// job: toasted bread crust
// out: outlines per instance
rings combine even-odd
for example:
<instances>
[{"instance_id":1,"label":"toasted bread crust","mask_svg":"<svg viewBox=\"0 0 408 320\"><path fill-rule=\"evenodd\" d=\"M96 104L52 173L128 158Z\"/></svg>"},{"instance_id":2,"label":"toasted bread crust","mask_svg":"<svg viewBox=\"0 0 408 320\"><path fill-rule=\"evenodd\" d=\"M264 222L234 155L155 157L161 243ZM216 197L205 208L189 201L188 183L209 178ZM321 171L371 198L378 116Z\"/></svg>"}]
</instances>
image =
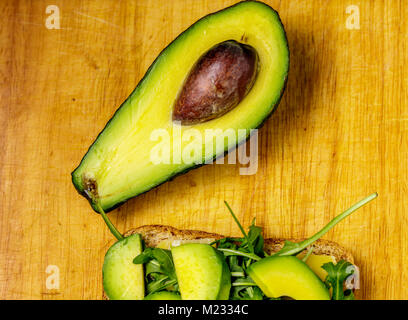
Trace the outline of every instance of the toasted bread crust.
<instances>
[{"instance_id":1,"label":"toasted bread crust","mask_svg":"<svg viewBox=\"0 0 408 320\"><path fill-rule=\"evenodd\" d=\"M146 246L149 247L155 247L161 242L167 240L187 240L210 239L216 240L224 238L225 236L218 234L195 230L180 230L170 226L156 225L146 225L127 231L123 236L128 236L135 233L141 234ZM336 261L345 260L353 264L354 260L353 255L343 247L335 242L322 239L320 239L313 243L313 253L320 255L329 255L334 257ZM270 254L279 251L283 246L285 240L296 242L301 241L305 239L281 239L270 238L265 240L264 248L266 252Z\"/></svg>"},{"instance_id":2,"label":"toasted bread crust","mask_svg":"<svg viewBox=\"0 0 408 320\"><path fill-rule=\"evenodd\" d=\"M156 225L145 225L128 231L123 235L126 237L136 233L141 234L147 248L148 247L155 247L163 241L184 240L198 240L202 239L211 240L216 240L225 238L225 236L218 234L195 230L181 230L170 226ZM336 261L345 260L353 264L354 264L354 259L351 253L343 247L335 242L322 239L320 239L312 244L314 254L333 256ZM304 239L279 239L270 238L265 239L264 246L265 251L269 254L275 253L283 247L285 240L296 242L302 241ZM106 300L108 299L103 291L103 299Z\"/></svg>"}]
</instances>

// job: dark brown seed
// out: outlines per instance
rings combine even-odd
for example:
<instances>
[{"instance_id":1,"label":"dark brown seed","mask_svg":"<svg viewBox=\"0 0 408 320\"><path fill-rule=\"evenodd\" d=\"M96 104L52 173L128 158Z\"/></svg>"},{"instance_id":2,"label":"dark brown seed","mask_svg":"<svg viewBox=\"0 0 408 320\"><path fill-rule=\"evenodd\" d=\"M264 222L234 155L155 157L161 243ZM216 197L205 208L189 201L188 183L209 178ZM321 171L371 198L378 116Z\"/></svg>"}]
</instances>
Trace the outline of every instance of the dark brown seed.
<instances>
[{"instance_id":1,"label":"dark brown seed","mask_svg":"<svg viewBox=\"0 0 408 320\"><path fill-rule=\"evenodd\" d=\"M202 56L193 68L183 86L174 107L173 116L173 121L179 121L184 125L194 124L210 120L219 117L231 110L239 104L253 86L256 77L258 60L257 54L252 47L230 40L221 43L215 46Z\"/></svg>"}]
</instances>

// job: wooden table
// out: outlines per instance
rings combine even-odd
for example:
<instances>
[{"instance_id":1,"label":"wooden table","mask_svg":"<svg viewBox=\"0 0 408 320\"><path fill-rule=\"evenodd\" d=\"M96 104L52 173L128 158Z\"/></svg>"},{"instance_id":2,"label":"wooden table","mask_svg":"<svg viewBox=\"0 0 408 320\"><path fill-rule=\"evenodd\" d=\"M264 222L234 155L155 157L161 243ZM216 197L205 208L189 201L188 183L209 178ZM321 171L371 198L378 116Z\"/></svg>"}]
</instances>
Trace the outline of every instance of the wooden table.
<instances>
[{"instance_id":1,"label":"wooden table","mask_svg":"<svg viewBox=\"0 0 408 320\"><path fill-rule=\"evenodd\" d=\"M248 176L239 175L239 165L210 165L197 169L128 202L109 216L121 231L145 224L164 224L182 228L198 229L230 235L238 235L239 231L224 206L223 200L227 200L246 227L255 216L268 237L305 237L313 233L344 209L374 191L379 193L378 199L361 209L324 237L339 242L351 251L361 269L361 289L356 293L359 299L408 299L408 273L404 271L408 263L407 137L408 129L407 59L408 7L404 1L266 1L279 12L286 29L291 52L291 67L287 88L279 108L259 133L260 156L258 174ZM101 270L104 254L113 240L102 220L72 186L70 174L113 112L130 93L158 53L176 36L201 16L228 6L236 1L143 1L54 1L60 10L60 29L47 29L57 24L46 19L53 13L45 11L50 1L5 1L0 2L0 178L0 299L100 299L102 290ZM350 4L358 5L360 29L349 29L357 26L346 11ZM59 272L59 287L56 281Z\"/></svg>"}]
</instances>

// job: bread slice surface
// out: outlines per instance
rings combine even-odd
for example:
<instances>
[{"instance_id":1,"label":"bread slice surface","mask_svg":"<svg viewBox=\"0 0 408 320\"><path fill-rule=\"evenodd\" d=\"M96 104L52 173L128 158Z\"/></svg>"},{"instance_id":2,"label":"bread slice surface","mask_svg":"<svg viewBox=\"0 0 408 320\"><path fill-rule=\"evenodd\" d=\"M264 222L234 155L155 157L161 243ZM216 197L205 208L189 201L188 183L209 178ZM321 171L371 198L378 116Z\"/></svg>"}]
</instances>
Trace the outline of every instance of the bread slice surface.
<instances>
[{"instance_id":1,"label":"bread slice surface","mask_svg":"<svg viewBox=\"0 0 408 320\"><path fill-rule=\"evenodd\" d=\"M156 225L147 225L132 229L126 232L123 236L128 236L135 233L141 234L147 248L148 247L155 247L164 241L181 241L185 240L190 241L198 240L199 241L208 240L208 242L224 238L225 236L218 234L195 230L181 230L170 226ZM319 255L329 255L334 257L336 261L345 260L353 264L354 264L354 259L351 253L337 243L329 240L320 239L313 243L313 253ZM265 240L264 249L269 254L277 252L283 247L285 239L296 243L305 239L289 239L269 238Z\"/></svg>"}]
</instances>

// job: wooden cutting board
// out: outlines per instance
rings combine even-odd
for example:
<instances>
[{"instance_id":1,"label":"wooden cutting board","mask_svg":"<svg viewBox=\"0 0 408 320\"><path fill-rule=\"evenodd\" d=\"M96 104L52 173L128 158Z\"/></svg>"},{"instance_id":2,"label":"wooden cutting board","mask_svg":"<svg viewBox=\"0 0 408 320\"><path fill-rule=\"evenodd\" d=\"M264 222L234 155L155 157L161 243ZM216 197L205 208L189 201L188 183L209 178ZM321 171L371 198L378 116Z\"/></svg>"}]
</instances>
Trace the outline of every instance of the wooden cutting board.
<instances>
[{"instance_id":1,"label":"wooden cutting board","mask_svg":"<svg viewBox=\"0 0 408 320\"><path fill-rule=\"evenodd\" d=\"M366 299L408 299L406 266L408 262L407 140L408 128L407 60L408 6L404 1L277 1L266 1L278 11L285 26L291 53L289 81L279 108L259 132L259 165L257 175L239 176L239 165L209 165L193 171L130 201L109 216L121 231L145 224L165 224L180 228L199 229L229 235L238 235L239 231L222 203L227 200L246 227L255 216L266 237L305 237L311 235L344 209L374 191L379 193L378 199L361 209L324 237L342 244L353 253L360 270L362 280L356 297ZM138 0L134 1L53 1L59 10L60 26L49 17L57 11L48 1L10 1L0 3L0 168L0 299L100 299L102 290L101 270L104 254L113 240L102 220L76 192L71 183L70 174L108 119L134 88L158 53L182 31L202 16L232 4L237 1ZM355 15L358 8L359 21Z\"/></svg>"}]
</instances>

